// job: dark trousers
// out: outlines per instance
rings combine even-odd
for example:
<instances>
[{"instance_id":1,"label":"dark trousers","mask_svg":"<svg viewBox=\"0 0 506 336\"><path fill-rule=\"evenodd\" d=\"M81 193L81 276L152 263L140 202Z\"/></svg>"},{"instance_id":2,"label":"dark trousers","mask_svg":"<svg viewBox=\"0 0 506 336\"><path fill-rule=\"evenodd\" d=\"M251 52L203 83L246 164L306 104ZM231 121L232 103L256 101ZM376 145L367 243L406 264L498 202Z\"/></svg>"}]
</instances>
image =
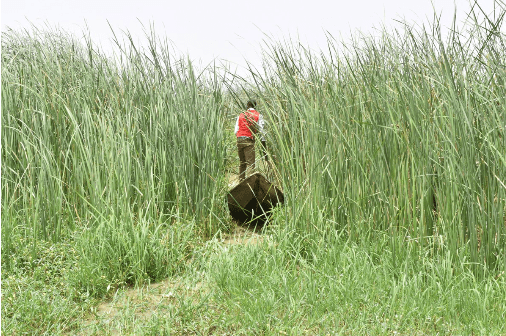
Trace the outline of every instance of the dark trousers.
<instances>
[{"instance_id":1,"label":"dark trousers","mask_svg":"<svg viewBox=\"0 0 506 336\"><path fill-rule=\"evenodd\" d=\"M239 171L239 177L242 182L246 177L246 171L249 170L248 175L255 169L255 140L248 138L238 138L237 143L238 153L240 162Z\"/></svg>"}]
</instances>

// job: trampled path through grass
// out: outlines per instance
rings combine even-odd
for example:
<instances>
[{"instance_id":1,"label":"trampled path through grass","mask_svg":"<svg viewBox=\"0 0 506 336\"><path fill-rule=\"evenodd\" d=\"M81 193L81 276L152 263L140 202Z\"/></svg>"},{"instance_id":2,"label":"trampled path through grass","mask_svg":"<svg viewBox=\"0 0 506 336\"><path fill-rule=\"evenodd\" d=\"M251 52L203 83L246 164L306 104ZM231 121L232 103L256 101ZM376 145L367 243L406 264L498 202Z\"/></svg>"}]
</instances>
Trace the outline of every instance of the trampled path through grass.
<instances>
[{"instance_id":1,"label":"trampled path through grass","mask_svg":"<svg viewBox=\"0 0 506 336\"><path fill-rule=\"evenodd\" d=\"M155 330L171 330L171 332L184 334L197 331L212 334L219 331L218 327L213 327L211 321L219 317L219 304L213 303L210 293L213 287L203 272L197 272L187 275L172 277L156 283L147 284L134 288L118 289L111 299L103 302L95 307L87 319L83 323L78 335L92 335L105 334L116 335L148 333L150 323L154 321L164 321L170 324L170 327ZM210 240L206 244L214 254L228 253L237 246L256 245L264 241L265 236L258 230L244 226L236 225L231 232ZM196 309L205 316L203 320L190 321ZM193 268L190 263L187 268ZM209 319L206 323L205 317Z\"/></svg>"},{"instance_id":2,"label":"trampled path through grass","mask_svg":"<svg viewBox=\"0 0 506 336\"><path fill-rule=\"evenodd\" d=\"M172 277L156 283L145 284L135 288L118 289L111 298L97 305L89 316L84 322L79 334L86 335L104 332L113 335L120 335L131 332L153 320L162 320L173 319L174 324L169 329L184 333L184 322L174 318L174 314L178 314L186 308L191 310L197 307L209 305L211 285L203 272L190 272L191 276L182 276ZM226 253L238 246L255 245L263 242L265 237L260 228L251 227L234 222L231 232L223 234L210 240L206 244L214 254ZM274 176L271 166L265 160L257 160L257 169L262 173ZM234 188L239 182L239 177L234 171L227 173L228 190ZM205 325L198 326L196 330L205 330ZM193 269L191 263L192 259L187 269Z\"/></svg>"}]
</instances>

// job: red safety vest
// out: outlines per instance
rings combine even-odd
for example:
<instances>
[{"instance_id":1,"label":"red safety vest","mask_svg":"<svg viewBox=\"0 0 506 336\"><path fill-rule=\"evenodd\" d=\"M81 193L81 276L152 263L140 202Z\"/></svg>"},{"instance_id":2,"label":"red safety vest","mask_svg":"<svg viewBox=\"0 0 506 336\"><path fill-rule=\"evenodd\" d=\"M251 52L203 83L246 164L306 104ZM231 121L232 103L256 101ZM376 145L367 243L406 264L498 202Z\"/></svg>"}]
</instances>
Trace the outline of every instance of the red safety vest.
<instances>
[{"instance_id":1,"label":"red safety vest","mask_svg":"<svg viewBox=\"0 0 506 336\"><path fill-rule=\"evenodd\" d=\"M237 137L249 137L254 139L254 134L258 128L259 114L256 110L248 110L240 114L238 124L239 128L236 134Z\"/></svg>"}]
</instances>

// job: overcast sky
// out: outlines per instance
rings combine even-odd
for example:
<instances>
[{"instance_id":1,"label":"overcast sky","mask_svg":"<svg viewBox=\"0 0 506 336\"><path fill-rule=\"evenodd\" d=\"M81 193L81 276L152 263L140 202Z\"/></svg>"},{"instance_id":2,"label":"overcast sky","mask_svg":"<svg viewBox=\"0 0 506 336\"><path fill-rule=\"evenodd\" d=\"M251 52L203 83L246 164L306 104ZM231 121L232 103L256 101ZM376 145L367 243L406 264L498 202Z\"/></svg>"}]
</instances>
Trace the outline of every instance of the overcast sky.
<instances>
[{"instance_id":1,"label":"overcast sky","mask_svg":"<svg viewBox=\"0 0 506 336\"><path fill-rule=\"evenodd\" d=\"M142 23L146 26L153 24L158 35L168 38L181 54L188 54L192 60L206 64L216 58L225 59L240 66L245 65L244 58L256 64L260 57L258 50L266 36L279 40L290 39L298 41L314 49L325 48L327 31L339 40L349 38L350 33L358 30L367 34L374 33L376 28L383 26L390 27L398 25L395 20L404 20L409 23L423 24L432 21L434 10L441 15L443 25L449 26L456 8L458 21L462 21L470 7L470 0L338 0L334 1L314 0L258 0L254 1L212 0L205 1L185 0L41 0L1 0L1 20L2 32L9 27L16 29L29 26L29 21L37 26L49 25L62 28L79 36L87 24L92 39L106 50L110 47L112 34L107 22L117 31L127 30L139 41L143 35ZM494 0L479 0L479 4L488 14L494 10Z\"/></svg>"}]
</instances>

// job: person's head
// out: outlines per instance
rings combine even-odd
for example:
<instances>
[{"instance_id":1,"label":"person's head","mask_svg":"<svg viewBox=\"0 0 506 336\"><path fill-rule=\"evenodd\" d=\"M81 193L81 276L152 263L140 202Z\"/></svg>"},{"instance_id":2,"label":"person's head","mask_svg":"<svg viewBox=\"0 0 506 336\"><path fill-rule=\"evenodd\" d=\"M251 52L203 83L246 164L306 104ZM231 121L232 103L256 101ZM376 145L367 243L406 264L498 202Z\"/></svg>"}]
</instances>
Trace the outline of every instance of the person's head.
<instances>
[{"instance_id":1,"label":"person's head","mask_svg":"<svg viewBox=\"0 0 506 336\"><path fill-rule=\"evenodd\" d=\"M248 99L247 105L248 110L250 108L256 108L256 101L253 99L249 100Z\"/></svg>"}]
</instances>

